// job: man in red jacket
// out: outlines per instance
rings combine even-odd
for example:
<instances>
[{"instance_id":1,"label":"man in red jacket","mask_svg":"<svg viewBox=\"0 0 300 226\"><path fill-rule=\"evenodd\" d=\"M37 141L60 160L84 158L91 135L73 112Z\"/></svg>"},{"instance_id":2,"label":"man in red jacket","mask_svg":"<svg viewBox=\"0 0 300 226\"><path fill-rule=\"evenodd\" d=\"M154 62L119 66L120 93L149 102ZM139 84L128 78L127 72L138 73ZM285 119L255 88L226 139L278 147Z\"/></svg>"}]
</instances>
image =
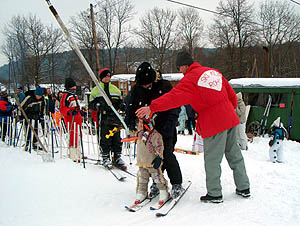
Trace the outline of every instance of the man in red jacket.
<instances>
[{"instance_id":1,"label":"man in red jacket","mask_svg":"<svg viewBox=\"0 0 300 226\"><path fill-rule=\"evenodd\" d=\"M240 123L235 111L237 104L237 98L233 89L219 71L211 68L204 67L193 60L189 53L183 51L178 53L176 63L179 71L185 75L178 84L168 93L152 101L150 106L140 108L136 111L137 117L143 117L151 112L159 112L189 104L199 115L196 127L197 133L201 135L204 139L204 159L205 165L207 194L199 199L204 202L220 203L223 202L222 195L222 189L220 181L221 171L221 162L224 154L232 170L236 188L236 194L246 197L250 197L250 183L246 171L243 157L237 144L236 133L236 126Z\"/></svg>"}]
</instances>

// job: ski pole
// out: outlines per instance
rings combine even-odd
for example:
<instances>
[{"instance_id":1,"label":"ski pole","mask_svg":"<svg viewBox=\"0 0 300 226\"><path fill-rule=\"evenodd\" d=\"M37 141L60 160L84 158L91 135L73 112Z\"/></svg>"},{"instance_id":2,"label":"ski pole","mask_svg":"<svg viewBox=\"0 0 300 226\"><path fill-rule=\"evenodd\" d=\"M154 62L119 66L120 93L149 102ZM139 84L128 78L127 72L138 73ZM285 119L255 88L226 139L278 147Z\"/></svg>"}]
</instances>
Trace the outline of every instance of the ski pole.
<instances>
[{"instance_id":1,"label":"ski pole","mask_svg":"<svg viewBox=\"0 0 300 226\"><path fill-rule=\"evenodd\" d=\"M70 45L77 55L87 71L89 75L92 79L98 88L100 92L101 92L104 99L108 105L113 111L119 119L123 125L125 129L127 137L128 135L129 137L129 130L126 124L120 115L113 106L111 101L103 89L100 85L97 79L97 78L92 70L81 52L76 44L72 39L70 34L68 30L61 19L56 10L51 3L50 0L44 0L46 1L48 5L50 10L56 19L58 23L63 31Z\"/></svg>"}]
</instances>

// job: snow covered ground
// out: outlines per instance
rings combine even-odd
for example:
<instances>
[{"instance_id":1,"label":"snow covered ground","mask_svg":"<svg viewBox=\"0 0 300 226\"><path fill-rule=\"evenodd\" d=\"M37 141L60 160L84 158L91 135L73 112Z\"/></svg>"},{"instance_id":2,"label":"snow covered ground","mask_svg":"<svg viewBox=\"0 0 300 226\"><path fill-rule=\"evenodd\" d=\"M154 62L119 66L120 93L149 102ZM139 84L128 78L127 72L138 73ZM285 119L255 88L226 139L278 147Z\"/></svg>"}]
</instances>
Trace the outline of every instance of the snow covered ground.
<instances>
[{"instance_id":1,"label":"snow covered ground","mask_svg":"<svg viewBox=\"0 0 300 226\"><path fill-rule=\"evenodd\" d=\"M250 179L252 196L248 199L244 199L236 195L231 171L225 159L222 164L222 182L224 203L220 204L200 203L199 197L206 194L203 154L197 155L176 154L182 170L184 181L191 180L193 184L177 206L164 218L155 218L155 211L151 211L147 207L136 213L127 212L123 205L133 203L135 196L135 178L127 175L126 182L119 182L107 171L99 166L87 164L85 169L79 164L74 163L68 159L60 159L58 153L55 162L51 163L42 162L41 157L35 153L31 154L24 152L19 148L7 147L4 143L0 142L0 192L1 196L0 207L0 226L104 226L108 225L115 226L151 226L155 225L182 226L230 225L265 226L293 226L300 225L300 166L299 162L300 156L300 143L292 141L284 141L285 155L286 162L281 164L270 162L268 156L268 138L255 138L253 143L249 143L249 151L243 151L248 174ZM179 147L191 149L192 136L181 136L178 142ZM128 167L130 171L136 172L137 168L134 164ZM128 156L123 158L128 162Z\"/></svg>"}]
</instances>

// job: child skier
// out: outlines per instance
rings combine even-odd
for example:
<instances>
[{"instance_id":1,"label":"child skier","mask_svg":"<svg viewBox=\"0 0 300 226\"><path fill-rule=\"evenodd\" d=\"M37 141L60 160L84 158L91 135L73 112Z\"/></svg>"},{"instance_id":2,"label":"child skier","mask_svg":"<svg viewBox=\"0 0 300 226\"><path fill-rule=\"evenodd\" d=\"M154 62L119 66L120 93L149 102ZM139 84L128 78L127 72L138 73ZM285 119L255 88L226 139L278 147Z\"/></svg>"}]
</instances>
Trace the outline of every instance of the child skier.
<instances>
[{"instance_id":1,"label":"child skier","mask_svg":"<svg viewBox=\"0 0 300 226\"><path fill-rule=\"evenodd\" d=\"M283 141L287 136L287 132L283 125L280 121L280 117L278 118L277 118L271 126L270 131L271 139L269 142L270 149L269 150L269 154L270 160L274 163L279 162L279 163L283 162Z\"/></svg>"},{"instance_id":2,"label":"child skier","mask_svg":"<svg viewBox=\"0 0 300 226\"><path fill-rule=\"evenodd\" d=\"M137 174L137 184L135 205L140 203L147 198L148 194L147 195L149 178L150 176L156 184L159 189L159 206L163 205L169 198L168 188L167 181L163 176L162 169L161 170L163 155L163 140L161 134L156 131L153 127L150 121L151 120L139 119L138 129L137 154L137 161L136 165L140 168Z\"/></svg>"}]
</instances>

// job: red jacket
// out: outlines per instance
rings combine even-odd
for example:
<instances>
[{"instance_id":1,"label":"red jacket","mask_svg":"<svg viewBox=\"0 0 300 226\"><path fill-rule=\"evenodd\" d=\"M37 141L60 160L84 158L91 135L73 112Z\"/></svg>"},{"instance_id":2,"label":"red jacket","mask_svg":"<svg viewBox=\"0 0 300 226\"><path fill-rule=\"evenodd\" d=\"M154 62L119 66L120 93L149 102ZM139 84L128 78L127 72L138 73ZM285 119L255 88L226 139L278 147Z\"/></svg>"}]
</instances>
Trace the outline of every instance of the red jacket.
<instances>
[{"instance_id":1,"label":"red jacket","mask_svg":"<svg viewBox=\"0 0 300 226\"><path fill-rule=\"evenodd\" d=\"M204 67L196 62L190 65L185 75L177 85L177 86L168 93L152 101L150 107L151 111L156 112L163 111L185 105L190 104L195 111L199 114L196 127L197 132L204 138L210 137L233 127L239 124L239 120L234 109L237 107L237 98L233 89L219 71L210 68Z\"/></svg>"}]
</instances>

